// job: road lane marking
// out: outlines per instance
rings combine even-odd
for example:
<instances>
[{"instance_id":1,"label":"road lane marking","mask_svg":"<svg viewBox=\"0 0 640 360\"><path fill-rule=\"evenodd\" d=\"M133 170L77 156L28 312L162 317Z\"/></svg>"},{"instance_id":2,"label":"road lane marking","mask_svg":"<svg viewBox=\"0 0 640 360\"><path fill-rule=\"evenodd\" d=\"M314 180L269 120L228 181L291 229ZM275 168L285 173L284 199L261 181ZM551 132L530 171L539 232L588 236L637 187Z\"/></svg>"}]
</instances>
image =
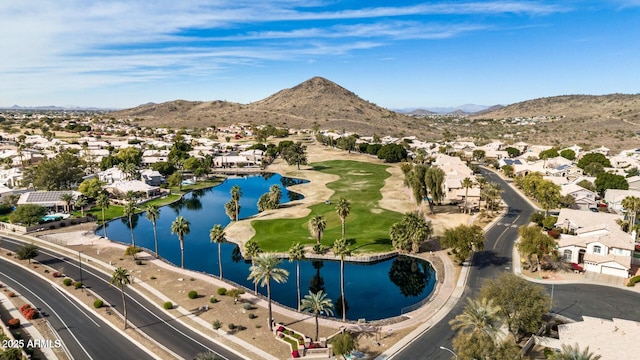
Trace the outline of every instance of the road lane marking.
<instances>
[{"instance_id":1,"label":"road lane marking","mask_svg":"<svg viewBox=\"0 0 640 360\"><path fill-rule=\"evenodd\" d=\"M509 224L505 224L505 230L499 235L494 244L492 248L494 250L496 250L499 243L504 234L512 227L517 227L517 225L514 225L510 226ZM517 222L517 221L521 216L522 215L518 215L513 221L513 223Z\"/></svg>"},{"instance_id":2,"label":"road lane marking","mask_svg":"<svg viewBox=\"0 0 640 360\"><path fill-rule=\"evenodd\" d=\"M84 315L98 327L100 327L100 325L95 321L83 310L78 306L71 299L68 295L64 293L53 284L50 284L57 292L65 298L79 311Z\"/></svg>"}]
</instances>

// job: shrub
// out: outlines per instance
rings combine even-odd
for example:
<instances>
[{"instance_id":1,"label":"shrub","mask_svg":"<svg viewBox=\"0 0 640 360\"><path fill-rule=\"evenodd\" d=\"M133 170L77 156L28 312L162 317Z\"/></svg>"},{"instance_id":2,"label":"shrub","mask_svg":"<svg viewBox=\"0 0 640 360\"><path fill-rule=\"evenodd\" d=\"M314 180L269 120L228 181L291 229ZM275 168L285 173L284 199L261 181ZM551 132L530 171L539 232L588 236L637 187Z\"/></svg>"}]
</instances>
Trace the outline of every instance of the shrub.
<instances>
[{"instance_id":1,"label":"shrub","mask_svg":"<svg viewBox=\"0 0 640 360\"><path fill-rule=\"evenodd\" d=\"M83 285L80 281L76 281L75 283L74 281L74 285L73 283L75 289L78 289L82 287Z\"/></svg>"},{"instance_id":2,"label":"shrub","mask_svg":"<svg viewBox=\"0 0 640 360\"><path fill-rule=\"evenodd\" d=\"M163 305L164 309L168 310L173 308L173 306L172 302L168 301L165 301Z\"/></svg>"},{"instance_id":3,"label":"shrub","mask_svg":"<svg viewBox=\"0 0 640 360\"><path fill-rule=\"evenodd\" d=\"M632 285L633 287L636 283L640 282L640 274L629 279L627 286L631 287Z\"/></svg>"},{"instance_id":4,"label":"shrub","mask_svg":"<svg viewBox=\"0 0 640 360\"><path fill-rule=\"evenodd\" d=\"M63 276L62 273L55 271L57 272L53 272L52 275L55 278L59 278Z\"/></svg>"},{"instance_id":5,"label":"shrub","mask_svg":"<svg viewBox=\"0 0 640 360\"><path fill-rule=\"evenodd\" d=\"M254 319L258 316L254 313L249 313L248 316L249 319Z\"/></svg>"},{"instance_id":6,"label":"shrub","mask_svg":"<svg viewBox=\"0 0 640 360\"><path fill-rule=\"evenodd\" d=\"M192 290L188 292L188 296L190 299L194 299L198 297L198 294L196 290Z\"/></svg>"},{"instance_id":7,"label":"shrub","mask_svg":"<svg viewBox=\"0 0 640 360\"><path fill-rule=\"evenodd\" d=\"M96 299L93 304L94 308L101 308L104 304L103 300L99 299Z\"/></svg>"},{"instance_id":8,"label":"shrub","mask_svg":"<svg viewBox=\"0 0 640 360\"><path fill-rule=\"evenodd\" d=\"M246 304L243 304L243 309L246 310L252 310L253 308L252 304L248 303L244 303Z\"/></svg>"},{"instance_id":9,"label":"shrub","mask_svg":"<svg viewBox=\"0 0 640 360\"><path fill-rule=\"evenodd\" d=\"M216 297L212 296L209 301L213 304L218 302L219 301Z\"/></svg>"},{"instance_id":10,"label":"shrub","mask_svg":"<svg viewBox=\"0 0 640 360\"><path fill-rule=\"evenodd\" d=\"M218 287L217 294L222 296L226 295L227 291L227 289L223 287L219 288Z\"/></svg>"},{"instance_id":11,"label":"shrub","mask_svg":"<svg viewBox=\"0 0 640 360\"><path fill-rule=\"evenodd\" d=\"M220 329L222 326L222 322L218 320L213 320L212 325L213 329L216 330Z\"/></svg>"},{"instance_id":12,"label":"shrub","mask_svg":"<svg viewBox=\"0 0 640 360\"><path fill-rule=\"evenodd\" d=\"M234 330L236 329L236 325L233 323L229 323L228 326L229 330L233 331Z\"/></svg>"},{"instance_id":13,"label":"shrub","mask_svg":"<svg viewBox=\"0 0 640 360\"><path fill-rule=\"evenodd\" d=\"M158 278L154 276L152 276L151 275L150 280L155 280Z\"/></svg>"},{"instance_id":14,"label":"shrub","mask_svg":"<svg viewBox=\"0 0 640 360\"><path fill-rule=\"evenodd\" d=\"M137 260L136 261L136 265L144 265L143 261L139 259Z\"/></svg>"},{"instance_id":15,"label":"shrub","mask_svg":"<svg viewBox=\"0 0 640 360\"><path fill-rule=\"evenodd\" d=\"M65 278L64 280L63 278L63 283L65 286L69 286L72 285L73 281L73 280L69 278Z\"/></svg>"},{"instance_id":16,"label":"shrub","mask_svg":"<svg viewBox=\"0 0 640 360\"><path fill-rule=\"evenodd\" d=\"M14 292L10 292L6 295L9 297L16 297L16 294Z\"/></svg>"},{"instance_id":17,"label":"shrub","mask_svg":"<svg viewBox=\"0 0 640 360\"><path fill-rule=\"evenodd\" d=\"M16 318L12 318L7 321L7 326L12 329L18 328L20 325L20 320Z\"/></svg>"},{"instance_id":18,"label":"shrub","mask_svg":"<svg viewBox=\"0 0 640 360\"><path fill-rule=\"evenodd\" d=\"M554 239L558 239L560 236L560 232L556 229L552 229L548 231L547 232L547 233L550 237Z\"/></svg>"},{"instance_id":19,"label":"shrub","mask_svg":"<svg viewBox=\"0 0 640 360\"><path fill-rule=\"evenodd\" d=\"M242 294L244 294L244 290L239 289L235 288L227 291L226 295L232 297L237 297Z\"/></svg>"},{"instance_id":20,"label":"shrub","mask_svg":"<svg viewBox=\"0 0 640 360\"><path fill-rule=\"evenodd\" d=\"M262 327L262 325L258 324L256 324L255 327L256 328L258 329Z\"/></svg>"}]
</instances>

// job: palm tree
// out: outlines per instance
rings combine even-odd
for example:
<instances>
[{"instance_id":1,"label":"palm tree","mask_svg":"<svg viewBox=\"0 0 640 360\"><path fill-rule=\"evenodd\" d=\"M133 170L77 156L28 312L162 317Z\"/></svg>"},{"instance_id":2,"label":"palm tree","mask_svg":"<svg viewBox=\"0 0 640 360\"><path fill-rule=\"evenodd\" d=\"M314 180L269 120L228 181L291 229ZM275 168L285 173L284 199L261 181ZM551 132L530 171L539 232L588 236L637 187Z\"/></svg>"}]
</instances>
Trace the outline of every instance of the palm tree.
<instances>
[{"instance_id":1,"label":"palm tree","mask_svg":"<svg viewBox=\"0 0 640 360\"><path fill-rule=\"evenodd\" d=\"M296 261L296 270L297 292L297 297L298 311L300 311L301 294L300 293L300 271L299 264L300 260L305 259L305 251L303 246L299 242L292 244L289 250L289 261Z\"/></svg>"},{"instance_id":2,"label":"palm tree","mask_svg":"<svg viewBox=\"0 0 640 360\"><path fill-rule=\"evenodd\" d=\"M130 230L131 235L132 245L135 249L135 240L133 228L133 223L132 218L135 213L136 209L135 202L131 200L125 204L123 214L128 218L128 222Z\"/></svg>"},{"instance_id":3,"label":"palm tree","mask_svg":"<svg viewBox=\"0 0 640 360\"><path fill-rule=\"evenodd\" d=\"M632 233L635 227L636 219L638 211L640 211L640 198L633 196L627 196L622 200L621 204L624 209L629 220L629 224L628 233Z\"/></svg>"},{"instance_id":4,"label":"palm tree","mask_svg":"<svg viewBox=\"0 0 640 360\"><path fill-rule=\"evenodd\" d=\"M575 346L567 345L561 345L562 351L558 353L554 353L549 359L556 360L597 360L601 359L601 355L596 355L590 352L588 347L581 351L579 346L577 343Z\"/></svg>"},{"instance_id":5,"label":"palm tree","mask_svg":"<svg viewBox=\"0 0 640 360\"><path fill-rule=\"evenodd\" d=\"M465 189L465 203L464 208L465 212L467 211L468 207L468 192L469 188L473 186L474 184L472 180L468 177L467 177L462 180L461 184ZM471 213L471 212L469 209L469 213Z\"/></svg>"},{"instance_id":6,"label":"palm tree","mask_svg":"<svg viewBox=\"0 0 640 360\"><path fill-rule=\"evenodd\" d=\"M501 310L499 306L493 303L493 299L489 300L484 298L479 301L467 298L467 304L464 309L464 311L449 322L453 330L461 330L467 333L473 333L487 337L492 340L495 340L500 332L502 322L499 314Z\"/></svg>"},{"instance_id":7,"label":"palm tree","mask_svg":"<svg viewBox=\"0 0 640 360\"><path fill-rule=\"evenodd\" d=\"M75 206L76 206L80 209L81 213L81 217L84 217L84 208L87 204L87 202L86 198L82 197L79 197L75 202Z\"/></svg>"},{"instance_id":8,"label":"palm tree","mask_svg":"<svg viewBox=\"0 0 640 360\"><path fill-rule=\"evenodd\" d=\"M126 285L131 284L130 276L127 270L121 267L117 267L119 268L115 269L110 280L111 285L116 285L120 288L121 292L122 299L123 305L124 325L124 329L128 328L127 327L127 313L125 293L124 289Z\"/></svg>"},{"instance_id":9,"label":"palm tree","mask_svg":"<svg viewBox=\"0 0 640 360\"><path fill-rule=\"evenodd\" d=\"M160 210L158 206L154 204L150 204L145 207L146 215L147 219L152 222L154 238L155 250L155 257L158 258L159 256L158 248L157 231L156 224L157 226L157 221L160 215Z\"/></svg>"},{"instance_id":10,"label":"palm tree","mask_svg":"<svg viewBox=\"0 0 640 360\"><path fill-rule=\"evenodd\" d=\"M102 224L104 233L104 237L107 238L107 232L106 228L107 226L105 220L105 209L109 208L109 198L108 196L104 191L97 196L96 201L96 205L100 207L101 207L102 217Z\"/></svg>"},{"instance_id":11,"label":"palm tree","mask_svg":"<svg viewBox=\"0 0 640 360\"><path fill-rule=\"evenodd\" d=\"M216 224L210 231L210 242L217 243L218 247L218 251L219 273L219 278L222 279L223 275L221 257L221 244L226 242L225 231L220 224Z\"/></svg>"},{"instance_id":12,"label":"palm tree","mask_svg":"<svg viewBox=\"0 0 640 360\"><path fill-rule=\"evenodd\" d=\"M271 279L279 283L283 283L287 281L289 273L286 269L279 268L281 260L271 253L262 253L257 256L254 263L250 268L250 273L248 277L249 280L253 279L255 283L259 282L261 286L266 286L267 290L268 306L268 317L269 329L272 330L273 328L271 296Z\"/></svg>"},{"instance_id":13,"label":"palm tree","mask_svg":"<svg viewBox=\"0 0 640 360\"><path fill-rule=\"evenodd\" d=\"M342 239L346 238L345 237L345 224L346 218L349 214L351 210L351 206L348 200L343 197L341 197L338 201L336 208L336 211L341 220L342 230Z\"/></svg>"},{"instance_id":14,"label":"palm tree","mask_svg":"<svg viewBox=\"0 0 640 360\"><path fill-rule=\"evenodd\" d=\"M478 202L478 208L480 211L481 207L482 206L480 206L483 194L484 189L486 186L488 182L488 180L484 177L477 177L476 179L476 183L478 186L480 190L480 196Z\"/></svg>"},{"instance_id":15,"label":"palm tree","mask_svg":"<svg viewBox=\"0 0 640 360\"><path fill-rule=\"evenodd\" d=\"M333 305L331 299L329 299L324 291L320 291L316 293L309 291L309 294L305 296L301 303L301 310L310 312L314 314L316 327L315 341L318 341L319 329L318 316L319 314L332 315L334 314L333 309Z\"/></svg>"},{"instance_id":16,"label":"palm tree","mask_svg":"<svg viewBox=\"0 0 640 360\"><path fill-rule=\"evenodd\" d=\"M239 203L240 199L243 196L242 191L239 185L235 185L231 188L230 192L231 194L231 198L235 204L235 217L234 221L238 221L239 217L239 213L240 207Z\"/></svg>"},{"instance_id":17,"label":"palm tree","mask_svg":"<svg viewBox=\"0 0 640 360\"><path fill-rule=\"evenodd\" d=\"M282 195L282 191L280 186L274 184L274 185L271 186L268 194L269 198L269 202L271 206L271 208L275 209L279 208L280 203Z\"/></svg>"},{"instance_id":18,"label":"palm tree","mask_svg":"<svg viewBox=\"0 0 640 360\"><path fill-rule=\"evenodd\" d=\"M348 243L344 237L342 239L338 239L334 242L333 249L334 254L340 256L340 266L341 278L340 282L342 307L342 320L346 322L346 309L344 287L344 260L345 256L351 255L351 251Z\"/></svg>"},{"instance_id":19,"label":"palm tree","mask_svg":"<svg viewBox=\"0 0 640 360\"><path fill-rule=\"evenodd\" d=\"M171 226L170 230L171 234L177 234L180 243L181 255L181 267L184 268L184 237L190 233L190 222L182 216L178 216L174 221Z\"/></svg>"},{"instance_id":20,"label":"palm tree","mask_svg":"<svg viewBox=\"0 0 640 360\"><path fill-rule=\"evenodd\" d=\"M256 256L260 253L262 252L258 244L254 239L247 241L244 246L245 246L245 250L246 256L250 257L251 259L252 266L254 265L254 261ZM257 295L257 282L254 282L254 295Z\"/></svg>"},{"instance_id":21,"label":"palm tree","mask_svg":"<svg viewBox=\"0 0 640 360\"><path fill-rule=\"evenodd\" d=\"M322 215L314 215L309 221L309 230L312 236L316 238L316 243L319 244L323 236L324 232L326 228L326 221Z\"/></svg>"},{"instance_id":22,"label":"palm tree","mask_svg":"<svg viewBox=\"0 0 640 360\"><path fill-rule=\"evenodd\" d=\"M60 196L60 200L64 201L65 203L65 210L68 214L70 211L71 205L72 201L73 203L74 197L72 193L65 193Z\"/></svg>"}]
</instances>

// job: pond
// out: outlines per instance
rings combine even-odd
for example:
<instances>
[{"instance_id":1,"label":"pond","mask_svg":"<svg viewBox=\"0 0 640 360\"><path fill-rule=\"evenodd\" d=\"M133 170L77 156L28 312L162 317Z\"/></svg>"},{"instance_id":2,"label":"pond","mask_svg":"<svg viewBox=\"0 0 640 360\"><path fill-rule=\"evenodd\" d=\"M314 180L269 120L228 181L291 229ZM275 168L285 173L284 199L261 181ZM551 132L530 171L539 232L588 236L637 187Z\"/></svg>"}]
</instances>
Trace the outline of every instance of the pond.
<instances>
[{"instance_id":1,"label":"pond","mask_svg":"<svg viewBox=\"0 0 640 360\"><path fill-rule=\"evenodd\" d=\"M227 225L230 221L224 210L224 204L230 200L230 188L235 185L240 186L242 191L240 219L257 214L257 199L275 184L283 187L282 203L303 198L300 194L287 190L288 186L303 183L307 180L287 178L274 173L260 176L229 178L216 187L190 192L180 201L161 208L157 226L158 243L160 256L173 264L180 264L180 251L178 237L170 233L171 224L177 216L182 216L191 222L191 231L185 238L185 267L194 270L217 276L219 272L217 244L211 243L209 237L210 229L216 224ZM436 281L435 272L429 262L404 256L373 263L345 263L345 298L347 302L347 318L351 320L363 319L376 320L400 315L404 309L426 299L432 292ZM303 297L310 290L315 291L323 289L336 304L340 294L340 267L338 261L315 261L305 260L300 262L300 283ZM221 246L224 278L253 291L253 283L247 279L251 263L244 260L235 244L226 243ZM286 284L273 284L272 301L296 309L297 295L295 262L284 260L281 265L291 273ZM146 213L134 215L133 222L136 245L153 250L154 244L152 223L146 219ZM132 242L127 218L120 218L107 223L107 231L110 239L127 244ZM261 287L260 292L265 294L266 290ZM97 234L102 235L102 231L98 230Z\"/></svg>"}]
</instances>

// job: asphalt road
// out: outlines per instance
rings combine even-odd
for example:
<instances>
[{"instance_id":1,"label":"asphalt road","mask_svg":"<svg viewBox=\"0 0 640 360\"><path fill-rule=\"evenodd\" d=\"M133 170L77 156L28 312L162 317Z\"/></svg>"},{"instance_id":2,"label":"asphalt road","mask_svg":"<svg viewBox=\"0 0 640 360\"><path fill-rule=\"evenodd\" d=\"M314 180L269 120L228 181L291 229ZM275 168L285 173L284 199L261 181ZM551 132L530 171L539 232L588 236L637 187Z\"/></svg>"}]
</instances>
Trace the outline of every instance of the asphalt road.
<instances>
[{"instance_id":1,"label":"asphalt road","mask_svg":"<svg viewBox=\"0 0 640 360\"><path fill-rule=\"evenodd\" d=\"M7 261L0 261L0 280L20 293L23 298L46 314L46 319L56 331L73 357L77 359L105 359L104 354L110 354L109 358L118 359L154 359L144 351L130 343L126 338L109 326L99 317L79 306L65 294L44 280L21 267Z\"/></svg>"},{"instance_id":2,"label":"asphalt road","mask_svg":"<svg viewBox=\"0 0 640 360\"><path fill-rule=\"evenodd\" d=\"M490 172L484 172L485 177L491 182L497 182L504 191L502 197L508 207L508 212L494 225L485 234L486 239L484 251L477 252L474 256L462 299L469 297L474 298L485 280L494 278L504 271L511 271L512 251L519 227L529 222L530 217L535 211L530 204L498 176ZM609 319L613 317L631 320L640 321L639 294L621 289L595 285L573 284L569 285L553 285L545 286L551 295L553 292L553 303L552 312L568 317L579 321L583 315ZM450 329L449 321L462 312L465 302L460 300L450 313L437 324L424 333L398 353L391 358L396 359L408 359L449 360L453 357L449 352L440 349L440 345L451 349L454 332Z\"/></svg>"},{"instance_id":3,"label":"asphalt road","mask_svg":"<svg viewBox=\"0 0 640 360\"><path fill-rule=\"evenodd\" d=\"M192 359L199 353L211 351L224 359L244 359L238 355L222 347L197 333L172 318L132 290L125 290L127 302L128 321L152 338L174 353L177 358ZM109 284L109 276L88 267L86 262L82 263L82 282L106 302L114 306L113 311L122 312L122 303L120 289ZM41 249L37 258L38 262L45 264L75 279L80 279L80 271L77 259L73 259L49 250ZM2 247L14 251L19 246L20 242L6 237L2 237ZM89 336L89 341L94 341L101 336ZM124 358L140 359L145 358L133 356ZM112 314L107 316L117 316ZM106 354L110 352L102 352Z\"/></svg>"}]
</instances>

